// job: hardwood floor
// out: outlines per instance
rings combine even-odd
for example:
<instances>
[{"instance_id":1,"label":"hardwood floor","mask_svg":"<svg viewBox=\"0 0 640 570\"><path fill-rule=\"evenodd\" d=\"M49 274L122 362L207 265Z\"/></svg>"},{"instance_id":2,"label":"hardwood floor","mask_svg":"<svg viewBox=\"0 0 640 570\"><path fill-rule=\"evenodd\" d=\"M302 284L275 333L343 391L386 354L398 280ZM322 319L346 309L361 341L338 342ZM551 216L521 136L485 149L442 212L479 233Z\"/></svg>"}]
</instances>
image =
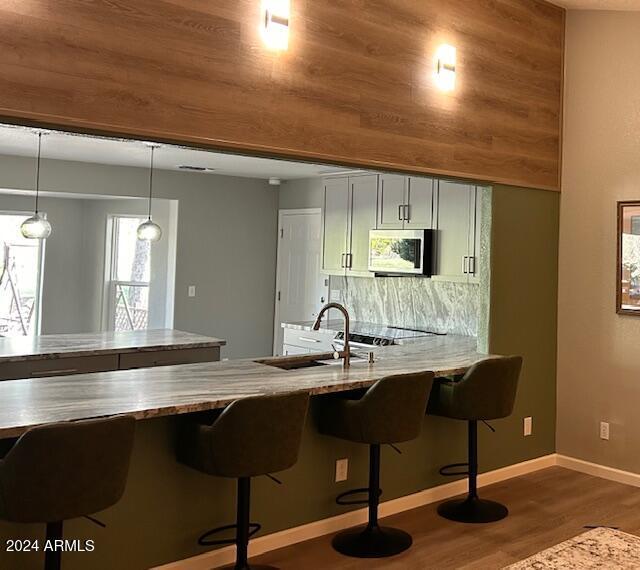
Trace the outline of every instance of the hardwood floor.
<instances>
[{"instance_id":1,"label":"hardwood floor","mask_svg":"<svg viewBox=\"0 0 640 570\"><path fill-rule=\"evenodd\" d=\"M436 512L436 505L430 505L385 519L384 524L400 527L413 535L414 543L410 550L392 559L380 560L360 560L346 558L333 551L330 544L331 535L268 553L254 559L255 563L276 565L283 570L304 569L354 570L359 569L446 569L450 568L483 569L499 568L527 557L585 531L584 525L615 526L628 533L640 535L640 489L616 483L557 467L553 467L525 476L483 488L480 495L509 505L510 517L497 523L477 526L450 522L440 518Z\"/></svg>"}]
</instances>

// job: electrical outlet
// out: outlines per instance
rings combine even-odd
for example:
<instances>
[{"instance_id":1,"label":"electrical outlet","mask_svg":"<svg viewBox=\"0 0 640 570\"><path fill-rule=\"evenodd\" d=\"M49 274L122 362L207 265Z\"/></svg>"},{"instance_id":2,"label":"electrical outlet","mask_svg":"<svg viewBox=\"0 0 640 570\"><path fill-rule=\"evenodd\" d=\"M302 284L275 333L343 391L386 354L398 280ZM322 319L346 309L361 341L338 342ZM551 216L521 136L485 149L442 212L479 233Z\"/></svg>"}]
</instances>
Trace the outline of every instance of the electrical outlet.
<instances>
[{"instance_id":1,"label":"electrical outlet","mask_svg":"<svg viewBox=\"0 0 640 570\"><path fill-rule=\"evenodd\" d=\"M342 293L340 289L332 289L330 292L330 300L334 302L340 302L341 300L341 293Z\"/></svg>"},{"instance_id":2,"label":"electrical outlet","mask_svg":"<svg viewBox=\"0 0 640 570\"><path fill-rule=\"evenodd\" d=\"M601 422L600 425L600 438L603 440L609 440L610 436L610 427L608 422Z\"/></svg>"},{"instance_id":3,"label":"electrical outlet","mask_svg":"<svg viewBox=\"0 0 640 570\"><path fill-rule=\"evenodd\" d=\"M188 296L191 297L195 297L196 295L196 289L195 285L192 285L188 286Z\"/></svg>"},{"instance_id":4,"label":"electrical outlet","mask_svg":"<svg viewBox=\"0 0 640 570\"><path fill-rule=\"evenodd\" d=\"M335 482L340 482L348 480L348 458L341 459L337 460L336 459L335 476Z\"/></svg>"},{"instance_id":5,"label":"electrical outlet","mask_svg":"<svg viewBox=\"0 0 640 570\"><path fill-rule=\"evenodd\" d=\"M532 434L532 417L525 417L524 419L523 426L523 430L524 436L531 436Z\"/></svg>"}]
</instances>

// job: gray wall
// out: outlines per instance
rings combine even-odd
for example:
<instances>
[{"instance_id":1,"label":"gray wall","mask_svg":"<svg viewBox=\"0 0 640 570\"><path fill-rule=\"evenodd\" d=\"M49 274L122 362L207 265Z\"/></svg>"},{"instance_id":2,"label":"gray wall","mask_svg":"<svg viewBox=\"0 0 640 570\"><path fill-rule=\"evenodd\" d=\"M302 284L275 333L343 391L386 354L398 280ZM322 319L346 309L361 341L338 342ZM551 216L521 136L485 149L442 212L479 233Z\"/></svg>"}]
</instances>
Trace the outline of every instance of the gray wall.
<instances>
[{"instance_id":1,"label":"gray wall","mask_svg":"<svg viewBox=\"0 0 640 570\"><path fill-rule=\"evenodd\" d=\"M560 231L558 358L558 453L640 474L640 417L638 413L640 364L640 318L615 314L617 232L616 201L640 200L640 138L638 134L640 99L640 12L569 12L567 17L564 149ZM610 439L606 441L599 438L599 423L610 422Z\"/></svg>"},{"instance_id":2,"label":"gray wall","mask_svg":"<svg viewBox=\"0 0 640 570\"><path fill-rule=\"evenodd\" d=\"M273 318L275 280L278 192L262 180L159 170L154 177L154 196L179 201L176 256L175 328L220 337L229 340L223 356L232 358L270 354L272 350ZM80 194L100 194L110 196L145 197L148 191L148 169L74 162L44 160L41 173L41 188L46 191ZM34 159L0 156L0 188L32 189ZM188 298L187 291L188 285L196 285L196 298Z\"/></svg>"}]
</instances>

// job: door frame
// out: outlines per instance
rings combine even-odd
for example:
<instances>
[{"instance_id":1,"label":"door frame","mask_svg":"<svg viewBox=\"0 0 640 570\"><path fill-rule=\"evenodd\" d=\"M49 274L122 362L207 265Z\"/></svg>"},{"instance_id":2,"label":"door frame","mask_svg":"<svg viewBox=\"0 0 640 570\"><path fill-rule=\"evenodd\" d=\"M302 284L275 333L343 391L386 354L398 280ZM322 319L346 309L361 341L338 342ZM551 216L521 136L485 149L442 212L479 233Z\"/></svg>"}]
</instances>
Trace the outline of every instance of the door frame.
<instances>
[{"instance_id":1,"label":"door frame","mask_svg":"<svg viewBox=\"0 0 640 570\"><path fill-rule=\"evenodd\" d=\"M280 304L278 298L278 292L280 289L280 270L282 261L280 232L281 232L283 220L285 216L302 215L320 215L322 229L321 234L322 248L324 243L323 236L324 230L322 216L322 208L305 208L301 209L278 209L277 241L277 246L276 269L274 297L274 322L273 331L272 354L277 354L280 350L277 346L279 329L281 328L280 317ZM320 272L322 275L322 267L320 267Z\"/></svg>"}]
</instances>

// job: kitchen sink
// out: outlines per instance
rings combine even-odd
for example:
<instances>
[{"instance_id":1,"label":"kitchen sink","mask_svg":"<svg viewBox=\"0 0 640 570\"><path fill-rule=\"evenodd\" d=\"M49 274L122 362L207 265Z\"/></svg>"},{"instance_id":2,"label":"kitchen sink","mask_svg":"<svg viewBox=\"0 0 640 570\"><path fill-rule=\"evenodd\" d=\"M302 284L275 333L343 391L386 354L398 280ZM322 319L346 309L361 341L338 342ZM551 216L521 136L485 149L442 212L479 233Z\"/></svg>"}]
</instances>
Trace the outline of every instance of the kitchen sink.
<instances>
[{"instance_id":1,"label":"kitchen sink","mask_svg":"<svg viewBox=\"0 0 640 570\"><path fill-rule=\"evenodd\" d=\"M270 358L255 360L254 362L282 369L283 370L292 370L324 366L328 364L328 362L324 362L319 360L311 359L307 356L301 357Z\"/></svg>"},{"instance_id":2,"label":"kitchen sink","mask_svg":"<svg viewBox=\"0 0 640 570\"><path fill-rule=\"evenodd\" d=\"M310 368L338 364L342 364L342 359L334 359L332 353L318 353L306 355L281 357L273 357L254 360L254 362L286 370L292 370ZM362 359L359 355L352 353L351 358L352 360Z\"/></svg>"}]
</instances>

